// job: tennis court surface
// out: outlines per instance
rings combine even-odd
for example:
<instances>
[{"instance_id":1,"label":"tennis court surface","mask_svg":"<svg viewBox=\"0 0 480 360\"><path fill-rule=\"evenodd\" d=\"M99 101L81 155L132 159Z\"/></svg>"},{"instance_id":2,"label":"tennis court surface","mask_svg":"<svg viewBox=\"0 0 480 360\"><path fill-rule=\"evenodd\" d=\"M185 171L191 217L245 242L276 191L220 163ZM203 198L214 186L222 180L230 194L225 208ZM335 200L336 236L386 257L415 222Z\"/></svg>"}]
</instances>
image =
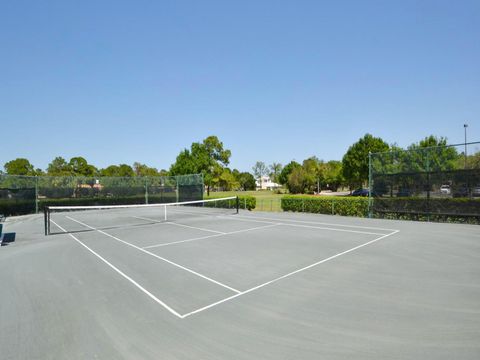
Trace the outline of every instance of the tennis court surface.
<instances>
[{"instance_id":1,"label":"tennis court surface","mask_svg":"<svg viewBox=\"0 0 480 360\"><path fill-rule=\"evenodd\" d=\"M3 229L16 234L16 241L0 248L0 350L2 359L349 359L480 359L480 227L472 225L409 222L304 214L237 211L235 207L201 203L190 206L151 206L98 209L52 209L48 216L34 215L7 219Z\"/></svg>"}]
</instances>

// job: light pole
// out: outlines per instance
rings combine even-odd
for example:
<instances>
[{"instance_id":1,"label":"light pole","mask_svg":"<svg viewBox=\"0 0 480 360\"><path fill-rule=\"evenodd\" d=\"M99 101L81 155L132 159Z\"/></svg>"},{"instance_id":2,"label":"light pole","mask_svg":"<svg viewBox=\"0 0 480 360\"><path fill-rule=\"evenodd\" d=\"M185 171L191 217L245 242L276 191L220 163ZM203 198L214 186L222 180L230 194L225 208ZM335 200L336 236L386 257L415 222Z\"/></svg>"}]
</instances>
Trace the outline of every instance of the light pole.
<instances>
[{"instance_id":1,"label":"light pole","mask_svg":"<svg viewBox=\"0 0 480 360\"><path fill-rule=\"evenodd\" d=\"M468 124L464 124L464 137L465 145L464 155L465 159L464 166L465 170L467 167L467 130Z\"/></svg>"}]
</instances>

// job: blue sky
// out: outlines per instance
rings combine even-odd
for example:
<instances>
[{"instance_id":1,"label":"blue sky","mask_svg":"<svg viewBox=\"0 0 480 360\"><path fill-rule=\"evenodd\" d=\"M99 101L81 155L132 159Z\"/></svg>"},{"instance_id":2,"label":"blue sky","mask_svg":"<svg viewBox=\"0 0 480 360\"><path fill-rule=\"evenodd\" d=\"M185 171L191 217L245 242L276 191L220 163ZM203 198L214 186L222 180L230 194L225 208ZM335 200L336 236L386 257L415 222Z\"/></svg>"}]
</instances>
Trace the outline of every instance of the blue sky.
<instances>
[{"instance_id":1,"label":"blue sky","mask_svg":"<svg viewBox=\"0 0 480 360\"><path fill-rule=\"evenodd\" d=\"M480 140L480 1L408 1L241 0L103 1L37 1L7 0L0 3L0 119L2 138L0 165L17 157L26 157L37 167L45 168L55 156L83 156L97 167L137 161L159 168L168 168L180 150L210 135L217 135L232 152L231 167L249 171L256 161L288 163L292 159L299 161L313 155L325 160L340 159L351 144L368 132L390 143L406 146L431 134L447 137L450 143L463 142L465 122L469 124L468 140Z\"/></svg>"}]
</instances>

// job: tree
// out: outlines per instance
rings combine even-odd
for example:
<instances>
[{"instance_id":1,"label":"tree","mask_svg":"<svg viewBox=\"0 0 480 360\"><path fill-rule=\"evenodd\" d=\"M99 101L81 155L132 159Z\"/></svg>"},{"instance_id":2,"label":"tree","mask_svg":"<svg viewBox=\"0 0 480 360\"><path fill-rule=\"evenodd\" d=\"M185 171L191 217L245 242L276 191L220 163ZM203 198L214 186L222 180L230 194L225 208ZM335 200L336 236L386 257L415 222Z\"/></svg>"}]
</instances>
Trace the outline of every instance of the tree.
<instances>
[{"instance_id":1,"label":"tree","mask_svg":"<svg viewBox=\"0 0 480 360\"><path fill-rule=\"evenodd\" d=\"M238 189L240 185L230 169L226 168L224 168L221 175L219 176L218 181L218 185L221 190L225 191L229 191Z\"/></svg>"},{"instance_id":2,"label":"tree","mask_svg":"<svg viewBox=\"0 0 480 360\"><path fill-rule=\"evenodd\" d=\"M272 181L276 183L278 182L278 178L282 170L282 166L280 163L276 163L274 162L269 166L270 172L270 176Z\"/></svg>"},{"instance_id":3,"label":"tree","mask_svg":"<svg viewBox=\"0 0 480 360\"><path fill-rule=\"evenodd\" d=\"M313 156L303 161L302 166L304 170L303 179L305 186L305 190L310 193L314 192L315 190L320 191L320 184L323 180L323 168L324 162Z\"/></svg>"},{"instance_id":4,"label":"tree","mask_svg":"<svg viewBox=\"0 0 480 360\"><path fill-rule=\"evenodd\" d=\"M69 160L68 166L71 170L74 176L80 176L91 177L95 176L98 171L96 167L92 165L88 164L87 160L82 157L74 157Z\"/></svg>"},{"instance_id":5,"label":"tree","mask_svg":"<svg viewBox=\"0 0 480 360\"><path fill-rule=\"evenodd\" d=\"M302 166L300 164L295 161L292 161L289 163L284 167L283 168L278 177L278 180L280 184L285 185L288 183L288 176L290 175L294 168Z\"/></svg>"},{"instance_id":6,"label":"tree","mask_svg":"<svg viewBox=\"0 0 480 360\"><path fill-rule=\"evenodd\" d=\"M32 176L36 175L36 173L33 165L27 159L23 158L18 158L5 163L4 166L5 172L10 175L21 175Z\"/></svg>"},{"instance_id":7,"label":"tree","mask_svg":"<svg viewBox=\"0 0 480 360\"><path fill-rule=\"evenodd\" d=\"M58 156L54 158L47 168L47 175L50 176L70 176L72 175L72 171L71 167L63 157Z\"/></svg>"},{"instance_id":8,"label":"tree","mask_svg":"<svg viewBox=\"0 0 480 360\"><path fill-rule=\"evenodd\" d=\"M337 191L340 186L344 183L344 180L342 172L342 162L333 160L327 162L324 167L323 178L323 185L332 190L333 191Z\"/></svg>"},{"instance_id":9,"label":"tree","mask_svg":"<svg viewBox=\"0 0 480 360\"><path fill-rule=\"evenodd\" d=\"M266 176L268 173L268 168L264 162L259 161L258 160L252 168L253 173L256 179L260 179L262 176Z\"/></svg>"},{"instance_id":10,"label":"tree","mask_svg":"<svg viewBox=\"0 0 480 360\"><path fill-rule=\"evenodd\" d=\"M351 188L356 187L360 187L368 180L369 168L369 153L373 153L387 151L389 148L388 144L380 138L376 138L369 134L367 134L357 142L350 146L347 152L342 159L343 171L343 175Z\"/></svg>"},{"instance_id":11,"label":"tree","mask_svg":"<svg viewBox=\"0 0 480 360\"><path fill-rule=\"evenodd\" d=\"M224 149L223 144L216 136L209 136L200 143L192 143L190 150L185 149L178 155L175 163L171 165L170 172L171 175L182 175L203 173L204 182L207 187L207 194L209 196L210 188L219 182L219 178L223 172L223 168L228 165L231 154L230 150Z\"/></svg>"},{"instance_id":12,"label":"tree","mask_svg":"<svg viewBox=\"0 0 480 360\"><path fill-rule=\"evenodd\" d=\"M133 167L133 171L134 169L135 176L159 176L159 171L155 168L148 167L147 165L139 163L140 162L134 162Z\"/></svg>"},{"instance_id":13,"label":"tree","mask_svg":"<svg viewBox=\"0 0 480 360\"><path fill-rule=\"evenodd\" d=\"M241 189L245 191L251 190L255 190L256 189L256 185L255 178L251 173L247 172L242 172L237 175L237 180L239 183Z\"/></svg>"},{"instance_id":14,"label":"tree","mask_svg":"<svg viewBox=\"0 0 480 360\"><path fill-rule=\"evenodd\" d=\"M304 193L308 186L310 180L309 176L302 165L297 167L294 167L288 177L287 186L289 192L295 194L300 193Z\"/></svg>"},{"instance_id":15,"label":"tree","mask_svg":"<svg viewBox=\"0 0 480 360\"><path fill-rule=\"evenodd\" d=\"M459 155L455 147L447 147L447 139L443 137L438 138L432 135L430 135L417 143L413 143L407 148L408 152L401 153L403 167L402 171L437 171L452 170L456 168L459 160Z\"/></svg>"},{"instance_id":16,"label":"tree","mask_svg":"<svg viewBox=\"0 0 480 360\"><path fill-rule=\"evenodd\" d=\"M100 172L101 176L110 177L133 177L135 174L133 170L129 165L125 164L124 164L117 165L111 165L104 169L100 170Z\"/></svg>"}]
</instances>

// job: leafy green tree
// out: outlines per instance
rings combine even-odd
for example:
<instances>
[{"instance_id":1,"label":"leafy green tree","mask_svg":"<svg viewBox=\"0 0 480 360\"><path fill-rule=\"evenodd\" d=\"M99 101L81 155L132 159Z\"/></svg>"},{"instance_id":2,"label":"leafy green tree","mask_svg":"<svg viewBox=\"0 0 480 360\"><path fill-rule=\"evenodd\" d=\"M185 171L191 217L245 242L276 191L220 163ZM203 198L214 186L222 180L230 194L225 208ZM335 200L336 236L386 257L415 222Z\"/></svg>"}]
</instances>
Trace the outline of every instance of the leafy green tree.
<instances>
[{"instance_id":1,"label":"leafy green tree","mask_svg":"<svg viewBox=\"0 0 480 360\"><path fill-rule=\"evenodd\" d=\"M71 176L73 173L71 167L63 157L58 156L54 158L47 168L47 175L50 176Z\"/></svg>"},{"instance_id":2,"label":"leafy green tree","mask_svg":"<svg viewBox=\"0 0 480 360\"><path fill-rule=\"evenodd\" d=\"M147 165L139 163L140 162L134 162L133 167L133 171L134 169L135 176L159 176L159 172L156 168L148 167Z\"/></svg>"},{"instance_id":3,"label":"leafy green tree","mask_svg":"<svg viewBox=\"0 0 480 360\"><path fill-rule=\"evenodd\" d=\"M216 136L209 136L200 143L192 143L190 150L185 149L178 155L175 163L171 165L170 172L171 175L181 175L202 173L204 178L204 182L207 187L207 194L209 194L211 187L218 183L220 177L223 173L223 168L228 165L231 154L230 150L224 149L223 144Z\"/></svg>"},{"instance_id":4,"label":"leafy green tree","mask_svg":"<svg viewBox=\"0 0 480 360\"><path fill-rule=\"evenodd\" d=\"M302 168L303 166L304 172L303 179L305 183L305 192L313 193L315 190L319 190L320 184L323 180L323 168L324 162L313 156L303 161Z\"/></svg>"},{"instance_id":5,"label":"leafy green tree","mask_svg":"<svg viewBox=\"0 0 480 360\"><path fill-rule=\"evenodd\" d=\"M262 176L266 176L268 173L268 169L267 165L263 162L259 161L258 160L252 168L253 173L256 179L260 179Z\"/></svg>"},{"instance_id":6,"label":"leafy green tree","mask_svg":"<svg viewBox=\"0 0 480 360\"><path fill-rule=\"evenodd\" d=\"M288 178L294 168L301 167L301 165L295 161L292 161L289 163L284 167L283 168L278 177L278 180L280 184L285 185L288 183Z\"/></svg>"},{"instance_id":7,"label":"leafy green tree","mask_svg":"<svg viewBox=\"0 0 480 360\"><path fill-rule=\"evenodd\" d=\"M333 191L337 191L340 186L343 185L344 181L342 170L342 162L333 160L328 162L324 165L323 176L323 185L332 190Z\"/></svg>"},{"instance_id":8,"label":"leafy green tree","mask_svg":"<svg viewBox=\"0 0 480 360\"><path fill-rule=\"evenodd\" d=\"M447 147L447 139L443 137L438 138L432 135L431 135L416 143L411 144L407 149L409 151L401 153L403 168L401 170L405 172L410 171L417 171L421 172L428 171L437 171L452 170L458 167L458 161L460 157L455 147Z\"/></svg>"},{"instance_id":9,"label":"leafy green tree","mask_svg":"<svg viewBox=\"0 0 480 360\"><path fill-rule=\"evenodd\" d=\"M255 190L256 189L256 185L255 178L251 173L247 172L242 172L237 175L237 180L239 184L241 189L245 191L251 190Z\"/></svg>"},{"instance_id":10,"label":"leafy green tree","mask_svg":"<svg viewBox=\"0 0 480 360\"><path fill-rule=\"evenodd\" d=\"M311 179L310 175L308 174L303 166L299 166L293 168L291 172L288 176L287 187L290 193L295 194L301 193L305 193L310 183Z\"/></svg>"},{"instance_id":11,"label":"leafy green tree","mask_svg":"<svg viewBox=\"0 0 480 360\"><path fill-rule=\"evenodd\" d=\"M238 189L240 185L237 179L231 170L227 168L224 168L221 175L219 176L218 185L219 188L224 191L229 191Z\"/></svg>"},{"instance_id":12,"label":"leafy green tree","mask_svg":"<svg viewBox=\"0 0 480 360\"><path fill-rule=\"evenodd\" d=\"M274 162L269 166L270 172L270 177L272 181L276 183L278 182L278 178L282 170L282 164Z\"/></svg>"},{"instance_id":13,"label":"leafy green tree","mask_svg":"<svg viewBox=\"0 0 480 360\"><path fill-rule=\"evenodd\" d=\"M87 160L82 157L74 157L69 160L68 166L71 170L74 176L80 176L91 177L95 176L98 171L94 165L88 164Z\"/></svg>"},{"instance_id":14,"label":"leafy green tree","mask_svg":"<svg viewBox=\"0 0 480 360\"><path fill-rule=\"evenodd\" d=\"M28 159L22 158L18 158L5 163L4 166L5 172L10 175L21 175L32 176L36 175L36 173L34 167L29 161Z\"/></svg>"},{"instance_id":15,"label":"leafy green tree","mask_svg":"<svg viewBox=\"0 0 480 360\"><path fill-rule=\"evenodd\" d=\"M369 168L369 153L373 153L386 151L389 149L389 145L380 138L373 137L371 134L367 134L357 142L350 146L350 147L342 159L343 171L343 175L352 190L353 187L360 187L368 180Z\"/></svg>"},{"instance_id":16,"label":"leafy green tree","mask_svg":"<svg viewBox=\"0 0 480 360\"><path fill-rule=\"evenodd\" d=\"M110 177L133 177L135 174L133 170L129 165L125 164L122 164L118 165L111 165L104 169L100 170L100 172L101 176Z\"/></svg>"}]
</instances>

